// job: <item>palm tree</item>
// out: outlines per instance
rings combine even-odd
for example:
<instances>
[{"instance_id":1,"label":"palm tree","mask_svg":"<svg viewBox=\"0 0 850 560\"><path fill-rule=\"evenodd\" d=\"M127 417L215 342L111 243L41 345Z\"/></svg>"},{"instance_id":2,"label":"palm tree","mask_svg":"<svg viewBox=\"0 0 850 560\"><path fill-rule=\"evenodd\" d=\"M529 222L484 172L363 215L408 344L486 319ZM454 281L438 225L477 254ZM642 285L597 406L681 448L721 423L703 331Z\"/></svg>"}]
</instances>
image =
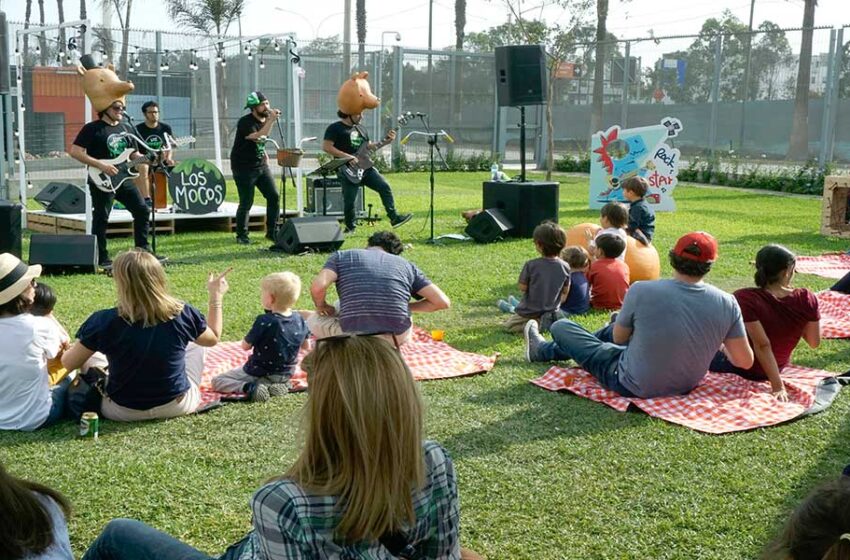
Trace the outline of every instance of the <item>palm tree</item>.
<instances>
[{"instance_id":1,"label":"palm tree","mask_svg":"<svg viewBox=\"0 0 850 560\"><path fill-rule=\"evenodd\" d=\"M455 30L456 34L455 51L463 51L465 35L466 13L466 0L455 0ZM458 57L456 60L454 81L456 94L454 104L455 104L454 121L459 124L461 118L462 108L462 95L463 89L462 85L463 71L463 67Z\"/></svg>"},{"instance_id":2,"label":"palm tree","mask_svg":"<svg viewBox=\"0 0 850 560\"><path fill-rule=\"evenodd\" d=\"M24 29L28 29L30 27L30 23L32 12L32 0L26 0L25 16ZM23 40L23 51L22 55L25 61L28 54L28 43L29 35L24 33Z\"/></svg>"},{"instance_id":3,"label":"palm tree","mask_svg":"<svg viewBox=\"0 0 850 560\"><path fill-rule=\"evenodd\" d=\"M808 106L811 69L814 15L817 0L805 0L802 35L797 79L796 86L794 112L787 156L790 159L805 159L809 156L808 145Z\"/></svg>"},{"instance_id":4,"label":"palm tree","mask_svg":"<svg viewBox=\"0 0 850 560\"><path fill-rule=\"evenodd\" d=\"M39 42L40 52L39 63L42 67L47 65L47 46L46 35L43 31L39 36ZM45 24L45 19L44 0L38 0L40 16L40 24L43 28Z\"/></svg>"},{"instance_id":5,"label":"palm tree","mask_svg":"<svg viewBox=\"0 0 850 560\"><path fill-rule=\"evenodd\" d=\"M358 63L360 71L364 69L365 61L366 20L366 11L365 0L356 0L356 20L358 43Z\"/></svg>"},{"instance_id":6,"label":"palm tree","mask_svg":"<svg viewBox=\"0 0 850 560\"><path fill-rule=\"evenodd\" d=\"M247 0L166 0L170 17L180 26L200 32L217 41L216 51L223 61L225 54L221 40L226 34L231 24L241 16ZM227 96L224 88L226 73L226 67L222 67L216 74L217 82L220 123L223 139L228 137L229 129ZM214 57L210 57L210 65L215 63Z\"/></svg>"},{"instance_id":7,"label":"palm tree","mask_svg":"<svg viewBox=\"0 0 850 560\"><path fill-rule=\"evenodd\" d=\"M80 0L80 6L79 19L82 21L87 18L87 7L86 0ZM89 46L85 44L85 40L86 34L81 32L80 39L79 52L82 53L88 52L88 48Z\"/></svg>"},{"instance_id":8,"label":"palm tree","mask_svg":"<svg viewBox=\"0 0 850 560\"><path fill-rule=\"evenodd\" d=\"M57 0L58 20L59 25L60 23L59 32L59 52L61 53L65 51L67 47L66 35L65 28L61 26L65 22L64 11L64 0ZM64 64L64 59L63 61L59 64Z\"/></svg>"},{"instance_id":9,"label":"palm tree","mask_svg":"<svg viewBox=\"0 0 850 560\"><path fill-rule=\"evenodd\" d=\"M606 55L607 20L609 0L597 0L596 54L595 54L594 77L592 100L592 110L590 124L590 133L592 134L602 129L602 122L604 83L603 84Z\"/></svg>"}]
</instances>

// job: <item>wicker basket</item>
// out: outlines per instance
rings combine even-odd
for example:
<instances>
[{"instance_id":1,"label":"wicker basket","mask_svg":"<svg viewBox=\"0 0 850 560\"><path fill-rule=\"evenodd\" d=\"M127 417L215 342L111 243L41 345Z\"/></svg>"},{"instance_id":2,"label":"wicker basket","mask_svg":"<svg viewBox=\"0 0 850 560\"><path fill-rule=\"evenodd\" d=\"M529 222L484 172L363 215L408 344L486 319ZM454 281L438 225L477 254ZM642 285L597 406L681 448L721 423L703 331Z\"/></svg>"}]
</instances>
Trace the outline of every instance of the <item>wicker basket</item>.
<instances>
[{"instance_id":1,"label":"wicker basket","mask_svg":"<svg viewBox=\"0 0 850 560\"><path fill-rule=\"evenodd\" d=\"M295 168L300 166L301 159L304 153L304 149L294 148L285 148L277 150L277 161L280 166L285 167L291 167Z\"/></svg>"}]
</instances>

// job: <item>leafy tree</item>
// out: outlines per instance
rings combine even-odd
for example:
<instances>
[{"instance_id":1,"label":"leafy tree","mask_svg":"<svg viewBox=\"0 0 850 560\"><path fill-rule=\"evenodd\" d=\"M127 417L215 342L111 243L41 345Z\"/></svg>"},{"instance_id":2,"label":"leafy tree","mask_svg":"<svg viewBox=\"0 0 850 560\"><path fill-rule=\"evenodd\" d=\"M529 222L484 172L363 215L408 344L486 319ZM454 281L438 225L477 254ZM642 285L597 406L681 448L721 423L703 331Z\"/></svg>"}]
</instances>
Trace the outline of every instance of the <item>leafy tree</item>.
<instances>
[{"instance_id":1,"label":"leafy tree","mask_svg":"<svg viewBox=\"0 0 850 560\"><path fill-rule=\"evenodd\" d=\"M334 55L338 56L342 51L342 44L338 34L333 36L323 37L318 37L312 40L300 50L300 54L305 55Z\"/></svg>"},{"instance_id":2,"label":"leafy tree","mask_svg":"<svg viewBox=\"0 0 850 560\"><path fill-rule=\"evenodd\" d=\"M817 0L805 0L802 35L798 70L796 84L794 113L787 157L791 159L804 159L808 157L808 114L809 86L811 70L812 47L814 16Z\"/></svg>"},{"instance_id":3,"label":"leafy tree","mask_svg":"<svg viewBox=\"0 0 850 560\"><path fill-rule=\"evenodd\" d=\"M793 60L790 45L784 32L774 22L764 21L758 28L759 34L754 42L751 55L751 80L748 86L750 98L772 100L780 97L785 89L781 81L783 77L785 69L789 67Z\"/></svg>"}]
</instances>

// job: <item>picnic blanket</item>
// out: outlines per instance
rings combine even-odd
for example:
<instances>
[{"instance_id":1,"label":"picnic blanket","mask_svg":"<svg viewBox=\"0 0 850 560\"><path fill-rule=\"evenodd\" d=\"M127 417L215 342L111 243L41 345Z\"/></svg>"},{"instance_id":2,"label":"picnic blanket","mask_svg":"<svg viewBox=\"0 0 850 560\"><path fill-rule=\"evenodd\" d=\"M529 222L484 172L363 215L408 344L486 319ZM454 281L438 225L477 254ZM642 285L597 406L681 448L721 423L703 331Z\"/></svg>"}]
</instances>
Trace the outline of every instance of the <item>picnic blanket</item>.
<instances>
[{"instance_id":1,"label":"picnic blanket","mask_svg":"<svg viewBox=\"0 0 850 560\"><path fill-rule=\"evenodd\" d=\"M796 259L796 271L799 273L811 274L834 279L840 279L850 271L850 255L846 254L827 254L819 256L798 256Z\"/></svg>"},{"instance_id":2,"label":"picnic blanket","mask_svg":"<svg viewBox=\"0 0 850 560\"><path fill-rule=\"evenodd\" d=\"M816 293L821 317L821 336L824 338L850 338L850 294L846 294L834 291L828 290Z\"/></svg>"},{"instance_id":3,"label":"picnic blanket","mask_svg":"<svg viewBox=\"0 0 850 560\"><path fill-rule=\"evenodd\" d=\"M605 404L623 413L632 405L652 416L702 432L714 434L727 433L774 425L827 408L838 391L838 385L831 372L790 365L783 370L782 378L790 398L789 403L780 403L771 396L769 383L750 381L733 374L710 372L696 388L686 395L645 399L627 398L604 388L585 370L578 368L565 368L554 366L539 378L530 382L550 391L566 390L583 397ZM822 386L828 386L827 395L818 389Z\"/></svg>"},{"instance_id":4,"label":"picnic blanket","mask_svg":"<svg viewBox=\"0 0 850 560\"><path fill-rule=\"evenodd\" d=\"M415 326L411 341L401 347L401 353L416 380L429 380L451 378L489 372L494 367L498 354L487 356L460 351L443 342L434 341L429 332ZM201 386L202 398L200 409L212 406L223 397L234 400L245 396L241 394L221 394L212 390L211 381L214 376L244 364L251 352L242 350L240 341L221 343L207 350ZM302 349L299 353L296 371L292 378L292 391L304 391L307 387L306 374L300 367L301 362L308 351Z\"/></svg>"}]
</instances>

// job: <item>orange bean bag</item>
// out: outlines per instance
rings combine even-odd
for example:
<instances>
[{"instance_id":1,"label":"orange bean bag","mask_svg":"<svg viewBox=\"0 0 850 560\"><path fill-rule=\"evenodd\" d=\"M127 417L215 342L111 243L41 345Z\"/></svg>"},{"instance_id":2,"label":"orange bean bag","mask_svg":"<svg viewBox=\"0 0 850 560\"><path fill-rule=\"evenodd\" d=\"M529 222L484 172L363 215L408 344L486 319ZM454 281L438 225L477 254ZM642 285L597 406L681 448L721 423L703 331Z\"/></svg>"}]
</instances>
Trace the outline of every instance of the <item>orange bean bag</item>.
<instances>
[{"instance_id":1,"label":"orange bean bag","mask_svg":"<svg viewBox=\"0 0 850 560\"><path fill-rule=\"evenodd\" d=\"M630 270L630 283L645 280L656 280L660 278L660 262L659 255L654 245L645 246L630 235L627 239L627 246L625 260Z\"/></svg>"},{"instance_id":2,"label":"orange bean bag","mask_svg":"<svg viewBox=\"0 0 850 560\"><path fill-rule=\"evenodd\" d=\"M599 230L603 228L598 224L590 223L581 223L572 227L567 230L567 246L580 246L586 249L590 246L585 232L590 229L591 237L594 237Z\"/></svg>"}]
</instances>

